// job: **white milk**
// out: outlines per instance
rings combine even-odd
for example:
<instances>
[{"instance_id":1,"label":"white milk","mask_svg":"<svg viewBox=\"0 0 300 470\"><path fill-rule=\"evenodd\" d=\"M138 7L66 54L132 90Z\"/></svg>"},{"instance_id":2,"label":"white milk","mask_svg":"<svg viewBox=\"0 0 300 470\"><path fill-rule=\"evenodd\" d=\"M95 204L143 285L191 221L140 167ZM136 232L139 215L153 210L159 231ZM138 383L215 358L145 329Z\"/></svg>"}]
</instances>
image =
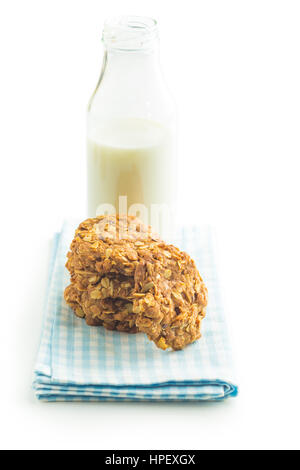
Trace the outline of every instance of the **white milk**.
<instances>
[{"instance_id":1,"label":"white milk","mask_svg":"<svg viewBox=\"0 0 300 470\"><path fill-rule=\"evenodd\" d=\"M127 196L127 205L128 213L141 217L145 223L151 224L161 232L156 213L157 205L166 212L160 217L166 224L168 216L166 209L169 213L173 211L174 201L175 161L173 150L171 132L158 123L141 119L126 119L112 121L101 128L93 129L88 137L88 216L93 217L97 214L112 212L114 208L116 213L126 213L126 206L123 199L122 207L119 207L119 196ZM113 207L106 207L102 204L109 204Z\"/></svg>"}]
</instances>

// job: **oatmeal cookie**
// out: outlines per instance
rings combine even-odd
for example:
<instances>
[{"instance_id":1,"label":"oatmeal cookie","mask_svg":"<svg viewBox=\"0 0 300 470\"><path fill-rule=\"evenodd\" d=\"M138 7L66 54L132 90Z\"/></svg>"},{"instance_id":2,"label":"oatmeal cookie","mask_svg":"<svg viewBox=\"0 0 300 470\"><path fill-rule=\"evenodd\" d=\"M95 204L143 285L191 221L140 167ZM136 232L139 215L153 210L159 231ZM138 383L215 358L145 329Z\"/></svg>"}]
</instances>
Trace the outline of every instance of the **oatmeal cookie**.
<instances>
[{"instance_id":1,"label":"oatmeal cookie","mask_svg":"<svg viewBox=\"0 0 300 470\"><path fill-rule=\"evenodd\" d=\"M71 246L66 265L71 275L71 284L65 291L65 299L78 316L85 317L89 325L102 325L107 328L133 332L142 331L162 349L170 347L175 350L183 348L200 337L201 322L205 315L205 309L207 302L207 291L194 263L188 255L177 248L164 242L137 218L121 216L101 216L84 221L77 229Z\"/></svg>"}]
</instances>

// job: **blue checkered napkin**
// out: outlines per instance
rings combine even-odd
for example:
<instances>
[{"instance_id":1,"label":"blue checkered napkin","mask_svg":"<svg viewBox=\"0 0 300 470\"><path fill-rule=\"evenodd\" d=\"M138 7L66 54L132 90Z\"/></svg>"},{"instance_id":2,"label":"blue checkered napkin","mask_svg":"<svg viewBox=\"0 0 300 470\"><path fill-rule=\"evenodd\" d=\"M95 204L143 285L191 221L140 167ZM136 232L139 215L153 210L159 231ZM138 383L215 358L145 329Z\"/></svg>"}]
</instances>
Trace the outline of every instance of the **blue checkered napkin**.
<instances>
[{"instance_id":1,"label":"blue checkered napkin","mask_svg":"<svg viewBox=\"0 0 300 470\"><path fill-rule=\"evenodd\" d=\"M174 243L187 252L194 258L208 288L209 296L209 304L202 328L203 334L202 338L182 351L163 351L159 349L142 334L135 335L106 330L101 327L88 327L83 319L77 318L66 304L63 297L63 290L69 282L69 276L65 266L66 254L74 234L75 224L65 223L62 232L55 236L50 268L44 320L33 385L37 398L46 401L159 401L185 401L218 400L237 395L237 387L234 383L230 349L220 295L213 250L213 239L211 229L207 227L187 229L183 228Z\"/></svg>"}]
</instances>

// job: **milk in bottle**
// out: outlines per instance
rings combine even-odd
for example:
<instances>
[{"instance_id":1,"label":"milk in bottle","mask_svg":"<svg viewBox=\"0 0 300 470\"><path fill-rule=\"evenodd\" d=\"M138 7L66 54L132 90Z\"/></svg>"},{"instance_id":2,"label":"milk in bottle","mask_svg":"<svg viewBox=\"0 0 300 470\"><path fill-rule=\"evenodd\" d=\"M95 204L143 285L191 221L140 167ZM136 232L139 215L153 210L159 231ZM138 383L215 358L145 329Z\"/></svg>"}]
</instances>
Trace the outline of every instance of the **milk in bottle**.
<instances>
[{"instance_id":1,"label":"milk in bottle","mask_svg":"<svg viewBox=\"0 0 300 470\"><path fill-rule=\"evenodd\" d=\"M148 18L132 17L122 17L111 20L105 24L103 38L105 49L104 61L101 75L98 85L89 105L88 114L87 148L88 196L88 215L92 217L104 213L126 213L139 216L145 223L153 225L161 234L170 228L174 218L176 198L176 158L174 140L174 106L165 86L159 67L156 22Z\"/></svg>"}]
</instances>

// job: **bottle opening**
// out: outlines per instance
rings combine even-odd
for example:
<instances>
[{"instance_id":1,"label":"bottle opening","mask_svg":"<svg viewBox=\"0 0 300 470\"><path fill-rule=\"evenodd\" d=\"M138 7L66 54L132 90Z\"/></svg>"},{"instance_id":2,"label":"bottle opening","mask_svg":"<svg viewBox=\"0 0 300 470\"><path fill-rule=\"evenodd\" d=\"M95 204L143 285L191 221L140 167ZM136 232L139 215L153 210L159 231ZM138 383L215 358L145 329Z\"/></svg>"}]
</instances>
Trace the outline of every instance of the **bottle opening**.
<instances>
[{"instance_id":1,"label":"bottle opening","mask_svg":"<svg viewBox=\"0 0 300 470\"><path fill-rule=\"evenodd\" d=\"M155 42L158 38L157 22L153 18L134 16L123 16L119 17L115 17L110 19L105 22L103 32L103 41L106 48L111 49L129 51L148 50L153 48Z\"/></svg>"}]
</instances>

